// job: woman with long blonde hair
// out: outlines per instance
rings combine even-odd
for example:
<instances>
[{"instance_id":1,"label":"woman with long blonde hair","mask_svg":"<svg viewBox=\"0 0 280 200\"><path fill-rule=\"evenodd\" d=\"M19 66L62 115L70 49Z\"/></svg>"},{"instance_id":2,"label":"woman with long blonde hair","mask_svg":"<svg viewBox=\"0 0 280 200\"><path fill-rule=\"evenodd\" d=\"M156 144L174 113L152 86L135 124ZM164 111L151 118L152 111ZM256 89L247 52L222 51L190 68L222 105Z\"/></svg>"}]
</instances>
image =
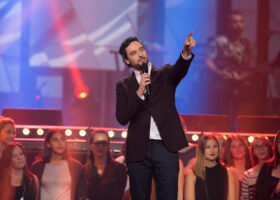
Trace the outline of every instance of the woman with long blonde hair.
<instances>
[{"instance_id":1,"label":"woman with long blonde hair","mask_svg":"<svg viewBox=\"0 0 280 200\"><path fill-rule=\"evenodd\" d=\"M202 136L199 141L196 155L197 159L194 166L187 174L185 178L184 197L185 200L237 200L239 196L238 193L238 183L236 174L231 170L226 167L220 162L219 155L219 147L218 142L215 136L211 134Z\"/></svg>"}]
</instances>

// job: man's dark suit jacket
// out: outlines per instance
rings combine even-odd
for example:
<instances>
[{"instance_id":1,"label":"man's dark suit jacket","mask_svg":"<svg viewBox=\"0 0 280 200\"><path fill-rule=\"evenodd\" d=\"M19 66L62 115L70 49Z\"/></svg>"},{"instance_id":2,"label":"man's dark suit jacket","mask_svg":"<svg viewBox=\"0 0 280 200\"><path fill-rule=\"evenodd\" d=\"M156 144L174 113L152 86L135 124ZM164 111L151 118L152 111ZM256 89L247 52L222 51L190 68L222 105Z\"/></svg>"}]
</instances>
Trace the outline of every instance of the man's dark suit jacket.
<instances>
[{"instance_id":1,"label":"man's dark suit jacket","mask_svg":"<svg viewBox=\"0 0 280 200\"><path fill-rule=\"evenodd\" d=\"M126 144L126 162L132 162L143 161L145 158L149 142L150 122L152 116L157 126L164 144L172 152L176 152L183 147L187 146L187 142L185 136L178 113L175 106L175 92L178 84L187 73L192 60L194 56L193 54L190 60L184 60L181 56L173 66L169 65L165 65L160 68L152 67L150 76L152 82L150 86L150 96L148 102L147 99L143 100L138 96L136 92L139 86L135 76L134 72L127 77L118 82L116 88L117 101L116 106L116 118L120 124L125 125L129 122L128 132Z\"/></svg>"}]
</instances>

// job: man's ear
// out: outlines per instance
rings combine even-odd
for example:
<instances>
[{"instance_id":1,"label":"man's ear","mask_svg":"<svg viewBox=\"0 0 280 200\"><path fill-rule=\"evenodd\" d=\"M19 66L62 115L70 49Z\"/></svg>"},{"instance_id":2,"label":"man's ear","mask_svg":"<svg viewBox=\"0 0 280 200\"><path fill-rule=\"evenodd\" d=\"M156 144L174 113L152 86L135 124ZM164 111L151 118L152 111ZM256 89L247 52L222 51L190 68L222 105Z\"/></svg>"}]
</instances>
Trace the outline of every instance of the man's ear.
<instances>
[{"instance_id":1,"label":"man's ear","mask_svg":"<svg viewBox=\"0 0 280 200\"><path fill-rule=\"evenodd\" d=\"M130 63L129 59L124 59L124 62L128 65L130 65Z\"/></svg>"}]
</instances>

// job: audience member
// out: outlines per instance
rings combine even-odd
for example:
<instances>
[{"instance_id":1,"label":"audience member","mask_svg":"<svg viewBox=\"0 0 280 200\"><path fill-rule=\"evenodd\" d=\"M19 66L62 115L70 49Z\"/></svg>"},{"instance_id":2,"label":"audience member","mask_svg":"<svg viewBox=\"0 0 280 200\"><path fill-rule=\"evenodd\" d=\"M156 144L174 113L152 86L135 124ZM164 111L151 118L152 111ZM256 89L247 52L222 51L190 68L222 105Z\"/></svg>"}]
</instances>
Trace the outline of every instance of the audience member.
<instances>
[{"instance_id":1,"label":"audience member","mask_svg":"<svg viewBox=\"0 0 280 200\"><path fill-rule=\"evenodd\" d=\"M260 137L255 137L251 147L251 153L253 160L254 167L244 172L243 181L242 179L241 195L240 199L243 200L251 200L255 194L254 195L255 191L256 182L259 172L264 162L273 156L272 147L272 145L269 140L262 136L258 136Z\"/></svg>"},{"instance_id":2,"label":"audience member","mask_svg":"<svg viewBox=\"0 0 280 200\"><path fill-rule=\"evenodd\" d=\"M205 135L200 138L197 150L197 158L194 167L187 174L185 178L184 195L184 200L232 200L230 199L237 200L239 196L238 193L239 187L236 174L233 171L221 164L219 157L219 147L217 139L214 135Z\"/></svg>"},{"instance_id":3,"label":"audience member","mask_svg":"<svg viewBox=\"0 0 280 200\"><path fill-rule=\"evenodd\" d=\"M79 181L77 195L77 199L82 200L86 199L95 200L121 200L123 196L127 177L126 170L125 166L117 162L112 159L109 146L110 140L107 132L103 131L95 131L90 137L88 142L89 147L87 163L83 168Z\"/></svg>"},{"instance_id":4,"label":"audience member","mask_svg":"<svg viewBox=\"0 0 280 200\"><path fill-rule=\"evenodd\" d=\"M37 176L31 173L28 168L26 163L26 153L24 148L21 144L14 142L16 143L11 143L6 146L3 151L2 160L3 164L0 175L0 200L21 200L25 199L28 200L37 200L39 195L39 185Z\"/></svg>"},{"instance_id":5,"label":"audience member","mask_svg":"<svg viewBox=\"0 0 280 200\"><path fill-rule=\"evenodd\" d=\"M228 137L226 142L225 151L223 162L228 165L233 167L237 174L240 182L241 183L243 177L243 173L247 170L252 167L251 162L251 160L248 146L244 138L240 135L233 135Z\"/></svg>"},{"instance_id":6,"label":"audience member","mask_svg":"<svg viewBox=\"0 0 280 200\"><path fill-rule=\"evenodd\" d=\"M280 130L279 130L274 140L274 146L273 144L274 152L274 157L270 160L268 162L264 163L259 173L259 175L257 179L256 188L256 194L254 198L254 200L264 200L275 199L279 193L280 172Z\"/></svg>"},{"instance_id":7,"label":"audience member","mask_svg":"<svg viewBox=\"0 0 280 200\"><path fill-rule=\"evenodd\" d=\"M14 121L10 118L4 117L1 116L0 121L0 164L1 162L2 154L3 150L7 144L11 143L13 142L16 135L15 125Z\"/></svg>"},{"instance_id":8,"label":"audience member","mask_svg":"<svg viewBox=\"0 0 280 200\"><path fill-rule=\"evenodd\" d=\"M126 146L124 143L122 146L122 154L118 157L115 159L115 161L120 163L124 165L126 168L125 157ZM127 182L125 188L124 194L123 196L123 200L131 200L131 197L129 189L129 178L127 174Z\"/></svg>"},{"instance_id":9,"label":"audience member","mask_svg":"<svg viewBox=\"0 0 280 200\"><path fill-rule=\"evenodd\" d=\"M75 195L76 187L80 172L81 168L81 164L76 160L70 157L68 153L65 134L60 130L50 130L47 134L45 138L44 145L43 149L41 153L37 158L37 160L33 163L31 168L32 172L38 176L40 184L40 200L48 200L52 199L61 200L75 200Z\"/></svg>"}]
</instances>

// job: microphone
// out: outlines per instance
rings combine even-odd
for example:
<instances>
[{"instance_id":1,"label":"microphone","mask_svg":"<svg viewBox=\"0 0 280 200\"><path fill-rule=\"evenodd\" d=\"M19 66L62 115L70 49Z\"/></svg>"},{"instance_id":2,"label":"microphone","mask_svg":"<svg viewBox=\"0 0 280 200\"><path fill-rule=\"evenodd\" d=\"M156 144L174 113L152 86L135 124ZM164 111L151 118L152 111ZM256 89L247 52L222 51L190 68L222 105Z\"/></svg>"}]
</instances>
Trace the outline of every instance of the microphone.
<instances>
[{"instance_id":1,"label":"microphone","mask_svg":"<svg viewBox=\"0 0 280 200\"><path fill-rule=\"evenodd\" d=\"M142 63L141 68L143 73L148 73L148 63ZM150 89L149 85L146 85L146 95L149 96L150 96Z\"/></svg>"}]
</instances>

